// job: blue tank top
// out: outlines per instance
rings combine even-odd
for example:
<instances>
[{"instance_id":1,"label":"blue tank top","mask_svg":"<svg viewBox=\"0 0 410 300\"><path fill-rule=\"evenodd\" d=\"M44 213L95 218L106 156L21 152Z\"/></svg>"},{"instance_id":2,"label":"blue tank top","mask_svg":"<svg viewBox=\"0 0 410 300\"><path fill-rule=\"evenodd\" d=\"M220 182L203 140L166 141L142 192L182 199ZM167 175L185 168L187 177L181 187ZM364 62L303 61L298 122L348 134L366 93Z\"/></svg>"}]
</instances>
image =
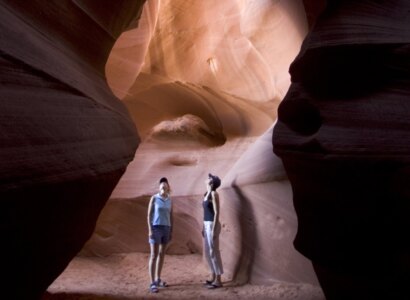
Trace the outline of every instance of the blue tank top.
<instances>
[{"instance_id":1,"label":"blue tank top","mask_svg":"<svg viewBox=\"0 0 410 300\"><path fill-rule=\"evenodd\" d=\"M154 195L153 206L153 213L151 221L152 221L152 225L160 225L171 226L170 218L171 210L171 201L169 197L165 199L163 199L159 194L155 194L157 195Z\"/></svg>"},{"instance_id":2,"label":"blue tank top","mask_svg":"<svg viewBox=\"0 0 410 300\"><path fill-rule=\"evenodd\" d=\"M214 221L215 213L213 205L211 193L209 195L206 199L205 197L203 202L204 216L204 221Z\"/></svg>"}]
</instances>

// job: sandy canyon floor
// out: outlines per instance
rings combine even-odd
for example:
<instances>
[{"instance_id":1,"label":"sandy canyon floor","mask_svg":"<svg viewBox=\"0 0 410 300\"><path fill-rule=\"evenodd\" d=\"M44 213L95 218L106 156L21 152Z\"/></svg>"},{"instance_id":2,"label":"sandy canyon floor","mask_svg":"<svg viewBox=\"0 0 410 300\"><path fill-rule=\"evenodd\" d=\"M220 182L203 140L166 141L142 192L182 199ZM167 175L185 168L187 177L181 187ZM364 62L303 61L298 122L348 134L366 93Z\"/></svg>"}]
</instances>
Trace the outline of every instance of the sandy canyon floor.
<instances>
[{"instance_id":1,"label":"sandy canyon floor","mask_svg":"<svg viewBox=\"0 0 410 300\"><path fill-rule=\"evenodd\" d=\"M307 284L299 284L280 282L267 286L246 284L241 286L236 286L231 282L224 282L224 287L209 291L202 283L207 277L207 270L201 255L196 254L188 255L166 255L162 278L168 283L169 287L161 289L158 294L151 294L148 290L149 281L147 269L148 253L115 254L105 258L91 257L76 257L49 288L42 300L66 299L97 300L140 299L254 299L309 300L325 300L321 288Z\"/></svg>"}]
</instances>

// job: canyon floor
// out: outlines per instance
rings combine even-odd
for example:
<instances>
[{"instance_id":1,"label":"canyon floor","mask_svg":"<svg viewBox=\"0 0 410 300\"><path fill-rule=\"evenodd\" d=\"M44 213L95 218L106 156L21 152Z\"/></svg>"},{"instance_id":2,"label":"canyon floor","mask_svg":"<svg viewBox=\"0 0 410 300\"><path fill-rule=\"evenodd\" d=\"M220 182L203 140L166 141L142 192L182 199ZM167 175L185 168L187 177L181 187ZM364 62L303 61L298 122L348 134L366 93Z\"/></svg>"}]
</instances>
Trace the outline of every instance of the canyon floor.
<instances>
[{"instance_id":1,"label":"canyon floor","mask_svg":"<svg viewBox=\"0 0 410 300\"><path fill-rule=\"evenodd\" d=\"M170 287L160 289L159 293L155 294L149 293L148 288L149 282L147 269L148 253L129 253L112 255L107 257L76 257L48 289L42 300L107 300L156 299L270 299L293 300L325 300L321 288L309 284L278 282L271 285L256 285L248 284L239 286L225 280L223 288L210 290L203 286L202 282L207 278L208 272L200 254L185 255L166 255L162 277L168 283Z\"/></svg>"}]
</instances>

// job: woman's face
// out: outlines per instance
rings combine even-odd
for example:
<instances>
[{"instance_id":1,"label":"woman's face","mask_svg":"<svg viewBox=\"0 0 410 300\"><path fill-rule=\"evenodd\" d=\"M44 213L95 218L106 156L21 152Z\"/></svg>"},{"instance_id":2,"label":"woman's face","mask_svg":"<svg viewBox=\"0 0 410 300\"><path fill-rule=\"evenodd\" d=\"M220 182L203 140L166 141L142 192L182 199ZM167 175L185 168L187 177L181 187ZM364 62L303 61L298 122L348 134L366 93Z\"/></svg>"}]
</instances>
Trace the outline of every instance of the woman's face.
<instances>
[{"instance_id":1,"label":"woman's face","mask_svg":"<svg viewBox=\"0 0 410 300\"><path fill-rule=\"evenodd\" d=\"M205 183L207 187L211 187L212 183L212 178L208 177L205 182Z\"/></svg>"},{"instance_id":2,"label":"woman's face","mask_svg":"<svg viewBox=\"0 0 410 300\"><path fill-rule=\"evenodd\" d=\"M169 186L166 182L162 182L159 186L159 189L162 194L167 193L169 193Z\"/></svg>"}]
</instances>

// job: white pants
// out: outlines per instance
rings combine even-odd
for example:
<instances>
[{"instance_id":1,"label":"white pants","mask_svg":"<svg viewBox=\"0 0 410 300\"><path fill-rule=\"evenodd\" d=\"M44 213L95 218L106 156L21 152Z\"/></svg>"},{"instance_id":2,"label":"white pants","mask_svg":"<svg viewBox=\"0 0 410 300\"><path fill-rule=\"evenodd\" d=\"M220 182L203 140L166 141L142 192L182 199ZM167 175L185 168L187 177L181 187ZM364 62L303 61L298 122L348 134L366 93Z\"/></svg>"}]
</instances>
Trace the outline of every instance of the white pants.
<instances>
[{"instance_id":1,"label":"white pants","mask_svg":"<svg viewBox=\"0 0 410 300\"><path fill-rule=\"evenodd\" d=\"M212 273L218 275L223 275L223 270L220 253L219 248L219 228L216 228L215 237L214 239L212 232L213 222L211 221L204 221L204 253Z\"/></svg>"}]
</instances>

